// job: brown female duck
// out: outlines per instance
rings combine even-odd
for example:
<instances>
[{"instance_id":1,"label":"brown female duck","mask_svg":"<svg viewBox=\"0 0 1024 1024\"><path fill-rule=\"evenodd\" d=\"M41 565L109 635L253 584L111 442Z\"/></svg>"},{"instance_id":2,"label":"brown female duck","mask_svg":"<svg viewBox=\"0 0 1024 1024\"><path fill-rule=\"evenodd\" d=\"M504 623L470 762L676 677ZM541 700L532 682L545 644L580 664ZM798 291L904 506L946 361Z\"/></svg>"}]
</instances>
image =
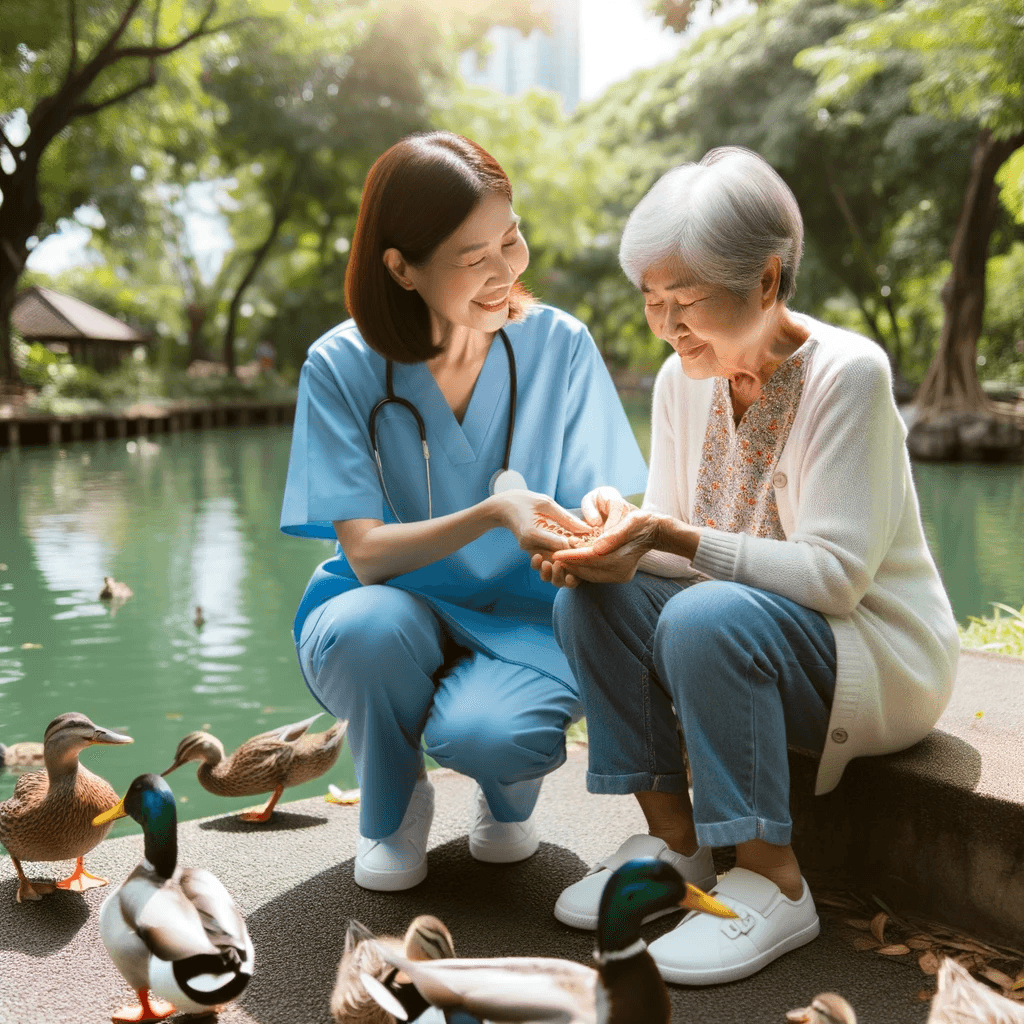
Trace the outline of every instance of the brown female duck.
<instances>
[{"instance_id":1,"label":"brown female duck","mask_svg":"<svg viewBox=\"0 0 1024 1024\"><path fill-rule=\"evenodd\" d=\"M180 741L172 765L161 774L165 776L187 762L195 760L202 762L197 773L201 785L209 792L223 796L248 796L271 792L269 803L260 811L246 812L240 815L244 821L267 822L285 788L301 784L321 776L335 764L341 748L347 722L339 721L325 732L309 735L303 735L319 715L263 733L244 742L227 758L222 742L210 733L199 731L189 733Z\"/></svg>"},{"instance_id":2,"label":"brown female duck","mask_svg":"<svg viewBox=\"0 0 1024 1024\"><path fill-rule=\"evenodd\" d=\"M409 960L418 961L454 957L455 953L450 932L439 919L430 915L420 915L411 922L402 940L389 936L379 936L373 940L362 938L358 927L347 929L344 952L338 970L330 1005L332 1017L339 1024L394 1024L395 1018L383 1008L368 993L360 977L365 973L385 983L393 980L397 972L379 956L375 947L378 942L400 952ZM423 1010L429 1005L422 1001Z\"/></svg>"},{"instance_id":3,"label":"brown female duck","mask_svg":"<svg viewBox=\"0 0 1024 1024\"><path fill-rule=\"evenodd\" d=\"M15 900L36 900L56 887L78 891L105 885L108 881L84 871L83 856L107 836L111 825L93 826L93 818L117 804L119 796L106 781L79 764L78 753L91 744L125 744L134 742L131 737L96 726L86 715L72 712L58 716L47 727L44 738L45 772L29 772L18 779L12 797L0 804L0 840L9 852L20 881ZM52 883L30 882L22 870L21 861L53 861L76 859L76 867L68 878Z\"/></svg>"}]
</instances>

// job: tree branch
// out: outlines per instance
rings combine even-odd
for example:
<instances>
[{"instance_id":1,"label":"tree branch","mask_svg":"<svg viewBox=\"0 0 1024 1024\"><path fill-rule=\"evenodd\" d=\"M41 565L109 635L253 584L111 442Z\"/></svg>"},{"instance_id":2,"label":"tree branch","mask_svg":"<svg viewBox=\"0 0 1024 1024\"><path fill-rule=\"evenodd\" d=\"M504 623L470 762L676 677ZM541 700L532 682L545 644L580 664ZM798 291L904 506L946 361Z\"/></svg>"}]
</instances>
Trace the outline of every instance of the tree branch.
<instances>
[{"instance_id":1,"label":"tree branch","mask_svg":"<svg viewBox=\"0 0 1024 1024\"><path fill-rule=\"evenodd\" d=\"M250 17L244 17L206 29L202 28L202 24L193 31L175 43L164 46L139 46L125 47L115 51L111 63L122 58L157 58L173 53L198 38L211 35L230 30L254 20Z\"/></svg>"},{"instance_id":2,"label":"tree branch","mask_svg":"<svg viewBox=\"0 0 1024 1024\"><path fill-rule=\"evenodd\" d=\"M107 107L120 103L138 92L151 87L156 84L157 78L155 61L151 60L149 73L146 79L105 100L95 103L74 105L69 111L67 121L71 121L79 117L91 115Z\"/></svg>"}]
</instances>

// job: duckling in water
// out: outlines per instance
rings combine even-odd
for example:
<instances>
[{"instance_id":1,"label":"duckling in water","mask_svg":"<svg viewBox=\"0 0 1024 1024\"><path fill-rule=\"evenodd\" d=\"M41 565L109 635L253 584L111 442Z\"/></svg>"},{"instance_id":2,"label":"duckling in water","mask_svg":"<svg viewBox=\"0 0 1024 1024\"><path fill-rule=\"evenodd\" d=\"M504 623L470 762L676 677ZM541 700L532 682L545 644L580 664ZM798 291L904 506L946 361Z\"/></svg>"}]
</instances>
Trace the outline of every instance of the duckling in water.
<instances>
[{"instance_id":1,"label":"duckling in water","mask_svg":"<svg viewBox=\"0 0 1024 1024\"><path fill-rule=\"evenodd\" d=\"M664 982L640 935L642 920L650 914L676 906L724 917L737 917L733 910L683 880L673 866L650 858L629 861L612 874L603 892L599 912L594 968L558 958L522 957L413 961L382 945L376 947L379 956L406 975L429 1004L442 1008L450 1020L457 1014L497 1022L561 1022L567 1024L671 1024L671 1006ZM412 1015L404 1008L402 986L382 985L367 973L362 979L367 990L397 1017Z\"/></svg>"},{"instance_id":2,"label":"duckling in water","mask_svg":"<svg viewBox=\"0 0 1024 1024\"><path fill-rule=\"evenodd\" d=\"M124 601L133 596L133 592L130 587L126 584L117 580L110 576L104 576L104 585L98 595L100 600L111 600Z\"/></svg>"},{"instance_id":3,"label":"duckling in water","mask_svg":"<svg viewBox=\"0 0 1024 1024\"><path fill-rule=\"evenodd\" d=\"M35 900L57 888L79 891L108 884L107 880L85 872L83 856L105 838L111 826L93 826L95 815L117 804L117 794L109 784L79 763L78 753L91 744L126 744L134 742L131 737L97 726L83 714L71 712L58 716L48 725L44 738L45 772L29 772L18 779L12 797L0 804L0 840L9 852L20 881L16 901ZM22 870L21 861L54 861L76 858L76 868L70 876L55 883L30 882Z\"/></svg>"},{"instance_id":4,"label":"duckling in water","mask_svg":"<svg viewBox=\"0 0 1024 1024\"><path fill-rule=\"evenodd\" d=\"M365 973L385 984L394 984L398 972L383 960L375 948L375 943L384 944L414 961L455 957L450 931L439 919L430 915L421 915L414 919L401 940L388 936L380 936L370 942L362 938L358 927L347 929L344 953L340 962L330 1005L331 1012L337 1024L394 1024L394 1016L381 1007L368 993L360 977ZM400 976L414 997L418 996L405 976ZM425 1011L429 1004L419 996L419 1010Z\"/></svg>"},{"instance_id":5,"label":"duckling in water","mask_svg":"<svg viewBox=\"0 0 1024 1024\"><path fill-rule=\"evenodd\" d=\"M261 811L241 813L243 821L267 822L285 788L305 783L322 775L334 765L341 749L347 722L341 721L322 733L303 735L322 712L303 721L279 727L251 738L243 743L227 758L221 740L206 732L198 731L187 734L179 743L172 765L161 774L165 776L189 761L202 761L197 773L200 783L208 792L225 796L248 796L272 792L269 802Z\"/></svg>"},{"instance_id":6,"label":"duckling in water","mask_svg":"<svg viewBox=\"0 0 1024 1024\"><path fill-rule=\"evenodd\" d=\"M0 769L16 770L29 769L35 769L44 767L44 744L33 741L24 741L10 745L0 744Z\"/></svg>"},{"instance_id":7,"label":"duckling in water","mask_svg":"<svg viewBox=\"0 0 1024 1024\"><path fill-rule=\"evenodd\" d=\"M180 867L177 862L176 806L171 789L159 775L146 774L136 778L121 801L94 820L103 825L128 814L143 827L145 858L104 902L100 912L99 932L113 963L138 996L140 1006L122 1008L110 1019L121 1022L161 1019L178 1010L205 1015L241 995L251 978L255 952L242 915L222 883L207 869Z\"/></svg>"}]
</instances>

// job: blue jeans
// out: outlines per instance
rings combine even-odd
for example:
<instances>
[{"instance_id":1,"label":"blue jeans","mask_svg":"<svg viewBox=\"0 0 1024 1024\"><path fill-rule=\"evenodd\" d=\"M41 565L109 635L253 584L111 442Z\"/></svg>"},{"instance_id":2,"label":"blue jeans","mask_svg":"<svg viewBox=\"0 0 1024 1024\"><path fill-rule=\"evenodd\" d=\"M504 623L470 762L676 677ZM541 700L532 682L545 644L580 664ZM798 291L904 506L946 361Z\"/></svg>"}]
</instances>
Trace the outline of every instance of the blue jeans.
<instances>
[{"instance_id":1,"label":"blue jeans","mask_svg":"<svg viewBox=\"0 0 1024 1024\"><path fill-rule=\"evenodd\" d=\"M524 666L504 662L475 650L448 666L445 662L445 636L442 624L428 605L409 592L383 585L357 587L332 598L308 615L296 647L301 668L311 692L330 713L349 722L346 735L361 790L360 834L380 840L399 828L423 761L423 749L440 764L470 776L480 784L496 821L523 821L532 815L543 777L565 762L565 729L583 713L578 695L562 682Z\"/></svg>"},{"instance_id":2,"label":"blue jeans","mask_svg":"<svg viewBox=\"0 0 1024 1024\"><path fill-rule=\"evenodd\" d=\"M824 745L835 684L836 656L832 631L824 616L778 595L733 582L709 581L688 585L640 572L627 584L587 584L558 592L554 610L554 632L580 686L589 733L588 791L600 793L686 792L687 780L676 724L680 725L693 779L693 810L698 842L704 846L728 846L758 838L779 846L791 843L787 744L820 753Z\"/></svg>"}]
</instances>

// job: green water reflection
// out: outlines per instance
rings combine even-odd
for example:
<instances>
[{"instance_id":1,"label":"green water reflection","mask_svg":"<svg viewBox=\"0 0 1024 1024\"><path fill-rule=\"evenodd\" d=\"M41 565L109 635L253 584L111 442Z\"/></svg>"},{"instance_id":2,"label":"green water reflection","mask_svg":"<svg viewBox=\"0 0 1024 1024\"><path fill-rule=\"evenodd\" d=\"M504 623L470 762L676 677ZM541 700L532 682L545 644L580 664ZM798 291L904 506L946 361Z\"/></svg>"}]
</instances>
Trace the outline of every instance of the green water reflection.
<instances>
[{"instance_id":1,"label":"green water reflection","mask_svg":"<svg viewBox=\"0 0 1024 1024\"><path fill-rule=\"evenodd\" d=\"M0 597L0 740L39 739L46 724L59 713L79 709L99 724L128 732L137 739L132 747L89 747L81 759L122 792L137 774L167 768L179 738L192 729L207 727L230 749L254 733L309 716L319 710L299 674L290 635L291 616L313 567L331 552L331 544L283 537L277 529L290 437L288 426L159 436L132 449L122 440L0 453ZM928 539L946 581L958 619L990 611L990 601L1024 606L1024 467L920 465L915 470ZM252 806L257 800L216 798L199 787L193 764L171 776L183 819ZM345 788L356 784L347 751L329 778L287 791L290 798L323 794L328 779ZM136 595L115 612L97 599L104 574L128 582ZM649 434L646 397L627 397L626 403L645 454ZM0 800L12 794L15 777L0 773ZM193 622L195 605L202 605L207 623L199 630ZM138 827L123 820L114 827L122 834ZM325 813L351 813L325 805ZM314 728L330 724L326 715Z\"/></svg>"},{"instance_id":2,"label":"green water reflection","mask_svg":"<svg viewBox=\"0 0 1024 1024\"><path fill-rule=\"evenodd\" d=\"M320 709L301 680L289 631L294 609L313 567L331 551L329 543L286 538L277 530L290 435L289 427L160 436L131 450L124 440L71 445L61 453L45 447L0 454L0 562L8 567L0 573L0 737L5 742L39 738L48 721L65 710L81 710L99 724L130 733L137 741L130 747L89 747L81 760L122 792L137 774L168 768L178 741L189 730L208 727L230 750L252 734L307 717ZM198 784L193 763L170 776L183 819L254 805L258 798L222 799L206 793ZM135 596L114 612L97 598L105 574L129 583ZM329 779L346 788L356 784L346 749ZM325 792L325 780L288 790L291 799ZM0 773L0 800L11 794L15 777ZM206 621L200 630L193 623L196 605L202 606ZM114 826L124 833L138 828L127 819ZM313 729L329 727L326 714Z\"/></svg>"}]
</instances>

